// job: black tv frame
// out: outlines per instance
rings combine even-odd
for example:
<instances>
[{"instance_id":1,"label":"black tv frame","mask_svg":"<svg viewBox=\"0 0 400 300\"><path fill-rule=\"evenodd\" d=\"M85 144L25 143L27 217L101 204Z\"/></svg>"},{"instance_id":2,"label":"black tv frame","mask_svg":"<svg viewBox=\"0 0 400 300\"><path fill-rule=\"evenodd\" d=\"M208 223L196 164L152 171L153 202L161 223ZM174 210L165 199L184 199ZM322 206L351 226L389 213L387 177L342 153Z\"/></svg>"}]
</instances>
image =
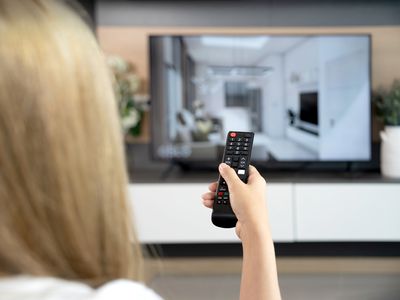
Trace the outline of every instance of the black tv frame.
<instances>
[{"instance_id":1,"label":"black tv frame","mask_svg":"<svg viewBox=\"0 0 400 300\"><path fill-rule=\"evenodd\" d=\"M201 35L214 36L259 36L263 35L272 36L330 36L359 36L368 37L368 47L369 55L368 74L370 90L369 95L370 111L369 116L370 160L345 160L341 161L337 160L312 161L304 160L282 161L273 160L259 161L252 160L251 164L261 169L267 169L273 171L306 171L317 172L321 171L326 172L376 172L379 168L379 156L376 152L377 147L373 142L373 126L372 119L373 115L372 94L373 94L372 87L372 33L321 33L298 33L288 34L284 33L280 34L276 33L206 33L186 34L185 33L179 34L152 34L148 35L148 63L149 67L150 117L151 123L150 130L151 138L150 147L151 151L150 156L152 160L162 162L169 162L171 167L178 166L184 170L201 169L209 170L214 169L220 160L194 160L178 158L163 158L157 155L153 141L157 128L154 120L158 117L154 111L153 107L154 103L153 96L157 93L153 84L154 68L152 46L152 39L156 37L163 37L167 36L172 37L203 36Z\"/></svg>"}]
</instances>

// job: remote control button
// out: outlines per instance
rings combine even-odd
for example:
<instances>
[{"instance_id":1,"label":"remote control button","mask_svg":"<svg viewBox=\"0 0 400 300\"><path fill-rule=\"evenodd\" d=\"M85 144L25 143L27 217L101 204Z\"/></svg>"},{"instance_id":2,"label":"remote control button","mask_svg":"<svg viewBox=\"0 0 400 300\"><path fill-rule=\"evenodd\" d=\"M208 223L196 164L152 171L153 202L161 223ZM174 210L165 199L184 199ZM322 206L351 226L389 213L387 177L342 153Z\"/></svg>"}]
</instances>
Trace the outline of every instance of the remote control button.
<instances>
[{"instance_id":1,"label":"remote control button","mask_svg":"<svg viewBox=\"0 0 400 300\"><path fill-rule=\"evenodd\" d=\"M234 146L236 144L233 142L229 142L229 146Z\"/></svg>"},{"instance_id":2,"label":"remote control button","mask_svg":"<svg viewBox=\"0 0 400 300\"><path fill-rule=\"evenodd\" d=\"M241 154L244 155L248 155L248 151L242 151ZM236 154L236 153L235 152L235 154Z\"/></svg>"},{"instance_id":3,"label":"remote control button","mask_svg":"<svg viewBox=\"0 0 400 300\"><path fill-rule=\"evenodd\" d=\"M237 167L238 166L238 162L233 162L232 165L232 167Z\"/></svg>"},{"instance_id":4,"label":"remote control button","mask_svg":"<svg viewBox=\"0 0 400 300\"><path fill-rule=\"evenodd\" d=\"M222 202L223 201L219 200L218 199L217 204L222 204Z\"/></svg>"},{"instance_id":5,"label":"remote control button","mask_svg":"<svg viewBox=\"0 0 400 300\"><path fill-rule=\"evenodd\" d=\"M230 143L231 142L235 142L237 140L234 138L229 138Z\"/></svg>"},{"instance_id":6,"label":"remote control button","mask_svg":"<svg viewBox=\"0 0 400 300\"><path fill-rule=\"evenodd\" d=\"M218 196L223 196L224 194L224 192L218 192Z\"/></svg>"},{"instance_id":7,"label":"remote control button","mask_svg":"<svg viewBox=\"0 0 400 300\"><path fill-rule=\"evenodd\" d=\"M225 156L225 161L229 161L232 160L232 157L228 156L226 158Z\"/></svg>"},{"instance_id":8,"label":"remote control button","mask_svg":"<svg viewBox=\"0 0 400 300\"><path fill-rule=\"evenodd\" d=\"M237 134L234 132L232 132L231 131L230 136L234 138L234 136L235 138Z\"/></svg>"},{"instance_id":9,"label":"remote control button","mask_svg":"<svg viewBox=\"0 0 400 300\"><path fill-rule=\"evenodd\" d=\"M227 200L225 201L229 200L229 197L228 196L224 196L223 199L223 200Z\"/></svg>"},{"instance_id":10,"label":"remote control button","mask_svg":"<svg viewBox=\"0 0 400 300\"><path fill-rule=\"evenodd\" d=\"M219 191L224 192L227 190L225 186L220 186L219 189Z\"/></svg>"},{"instance_id":11,"label":"remote control button","mask_svg":"<svg viewBox=\"0 0 400 300\"><path fill-rule=\"evenodd\" d=\"M222 200L222 197L218 196L217 199L218 200Z\"/></svg>"},{"instance_id":12,"label":"remote control button","mask_svg":"<svg viewBox=\"0 0 400 300\"><path fill-rule=\"evenodd\" d=\"M247 151L248 149L248 147L243 147L243 150Z\"/></svg>"},{"instance_id":13,"label":"remote control button","mask_svg":"<svg viewBox=\"0 0 400 300\"><path fill-rule=\"evenodd\" d=\"M225 164L229 165L230 167L232 163L231 161L230 161L225 161Z\"/></svg>"},{"instance_id":14,"label":"remote control button","mask_svg":"<svg viewBox=\"0 0 400 300\"><path fill-rule=\"evenodd\" d=\"M237 173L239 174L237 175L244 175L245 174L245 170L243 169L239 169Z\"/></svg>"},{"instance_id":15,"label":"remote control button","mask_svg":"<svg viewBox=\"0 0 400 300\"><path fill-rule=\"evenodd\" d=\"M252 134L248 133L247 133L243 135L246 137L249 138L253 137L252 136Z\"/></svg>"},{"instance_id":16,"label":"remote control button","mask_svg":"<svg viewBox=\"0 0 400 300\"><path fill-rule=\"evenodd\" d=\"M242 161L245 162L246 161L246 157L241 157L240 159L241 163Z\"/></svg>"},{"instance_id":17,"label":"remote control button","mask_svg":"<svg viewBox=\"0 0 400 300\"><path fill-rule=\"evenodd\" d=\"M235 153L232 151L226 151L226 152L227 155L231 155ZM237 152L238 152L238 151L237 150Z\"/></svg>"},{"instance_id":18,"label":"remote control button","mask_svg":"<svg viewBox=\"0 0 400 300\"><path fill-rule=\"evenodd\" d=\"M243 141L243 138L239 137L237 139L238 143L239 142Z\"/></svg>"},{"instance_id":19,"label":"remote control button","mask_svg":"<svg viewBox=\"0 0 400 300\"><path fill-rule=\"evenodd\" d=\"M236 145L238 146L242 146L242 142L237 142Z\"/></svg>"},{"instance_id":20,"label":"remote control button","mask_svg":"<svg viewBox=\"0 0 400 300\"><path fill-rule=\"evenodd\" d=\"M249 142L250 139L249 138L245 138L244 140L245 142Z\"/></svg>"},{"instance_id":21,"label":"remote control button","mask_svg":"<svg viewBox=\"0 0 400 300\"><path fill-rule=\"evenodd\" d=\"M250 145L248 143L244 143L243 145L244 147L248 147Z\"/></svg>"},{"instance_id":22,"label":"remote control button","mask_svg":"<svg viewBox=\"0 0 400 300\"><path fill-rule=\"evenodd\" d=\"M228 204L228 201L223 201L224 206L225 205Z\"/></svg>"},{"instance_id":23,"label":"remote control button","mask_svg":"<svg viewBox=\"0 0 400 300\"><path fill-rule=\"evenodd\" d=\"M234 156L233 159L234 162L236 162L240 159L239 158L238 156Z\"/></svg>"},{"instance_id":24,"label":"remote control button","mask_svg":"<svg viewBox=\"0 0 400 300\"><path fill-rule=\"evenodd\" d=\"M221 185L226 186L226 182L224 180L223 182L222 180Z\"/></svg>"},{"instance_id":25,"label":"remote control button","mask_svg":"<svg viewBox=\"0 0 400 300\"><path fill-rule=\"evenodd\" d=\"M237 151L233 152L233 154L238 155L240 155L240 151Z\"/></svg>"},{"instance_id":26,"label":"remote control button","mask_svg":"<svg viewBox=\"0 0 400 300\"><path fill-rule=\"evenodd\" d=\"M240 147L236 147L236 148L234 149L238 151L242 149Z\"/></svg>"}]
</instances>

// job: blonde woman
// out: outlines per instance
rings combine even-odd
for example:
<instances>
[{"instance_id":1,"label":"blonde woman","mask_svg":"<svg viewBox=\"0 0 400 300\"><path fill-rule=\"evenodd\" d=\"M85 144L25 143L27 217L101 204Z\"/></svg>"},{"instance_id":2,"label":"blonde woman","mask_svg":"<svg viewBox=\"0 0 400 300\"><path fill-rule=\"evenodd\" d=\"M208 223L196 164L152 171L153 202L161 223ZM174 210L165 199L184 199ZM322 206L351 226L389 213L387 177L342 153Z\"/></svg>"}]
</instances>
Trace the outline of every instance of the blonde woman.
<instances>
[{"instance_id":1,"label":"blonde woman","mask_svg":"<svg viewBox=\"0 0 400 300\"><path fill-rule=\"evenodd\" d=\"M127 181L120 129L109 74L97 43L90 30L71 9L60 1L42 0L0 0L0 299L130 299L153 300L162 299L141 283L142 256L127 205L126 194ZM233 192L232 205L239 218L237 231L243 242L244 257L241 299L279 299L273 246L269 234L267 214L263 202L266 184L254 168L248 185L242 184L228 166L221 166L221 172ZM203 197L205 206L211 206L215 183ZM250 199L254 205L247 205Z\"/></svg>"}]
</instances>

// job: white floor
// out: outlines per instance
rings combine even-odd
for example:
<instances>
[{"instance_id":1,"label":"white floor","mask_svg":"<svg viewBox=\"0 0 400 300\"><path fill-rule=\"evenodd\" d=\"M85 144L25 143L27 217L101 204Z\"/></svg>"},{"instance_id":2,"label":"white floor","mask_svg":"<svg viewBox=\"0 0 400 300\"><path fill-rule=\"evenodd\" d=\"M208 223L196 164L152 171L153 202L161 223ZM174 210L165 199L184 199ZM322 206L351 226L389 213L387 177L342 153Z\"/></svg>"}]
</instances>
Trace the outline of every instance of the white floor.
<instances>
[{"instance_id":1,"label":"white floor","mask_svg":"<svg viewBox=\"0 0 400 300\"><path fill-rule=\"evenodd\" d=\"M255 136L253 148L252 153L252 159L266 160L265 153L270 153L276 160L285 161L290 160L288 161L318 160L318 153L312 151L299 144L292 140L288 138L271 138L264 134L259 134L258 132Z\"/></svg>"}]
</instances>

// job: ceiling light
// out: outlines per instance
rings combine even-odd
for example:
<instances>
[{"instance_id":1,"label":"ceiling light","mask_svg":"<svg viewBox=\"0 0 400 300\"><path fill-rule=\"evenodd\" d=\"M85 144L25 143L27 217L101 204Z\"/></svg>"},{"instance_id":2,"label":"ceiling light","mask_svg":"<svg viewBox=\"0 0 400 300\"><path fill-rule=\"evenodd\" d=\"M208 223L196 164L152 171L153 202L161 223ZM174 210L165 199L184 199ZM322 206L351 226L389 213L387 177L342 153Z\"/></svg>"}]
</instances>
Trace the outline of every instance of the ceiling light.
<instances>
[{"instance_id":1,"label":"ceiling light","mask_svg":"<svg viewBox=\"0 0 400 300\"><path fill-rule=\"evenodd\" d=\"M221 47L226 47L230 48L234 47L236 48L259 49L261 48L271 39L267 36L210 36L202 36L201 39L202 44L206 46Z\"/></svg>"}]
</instances>

